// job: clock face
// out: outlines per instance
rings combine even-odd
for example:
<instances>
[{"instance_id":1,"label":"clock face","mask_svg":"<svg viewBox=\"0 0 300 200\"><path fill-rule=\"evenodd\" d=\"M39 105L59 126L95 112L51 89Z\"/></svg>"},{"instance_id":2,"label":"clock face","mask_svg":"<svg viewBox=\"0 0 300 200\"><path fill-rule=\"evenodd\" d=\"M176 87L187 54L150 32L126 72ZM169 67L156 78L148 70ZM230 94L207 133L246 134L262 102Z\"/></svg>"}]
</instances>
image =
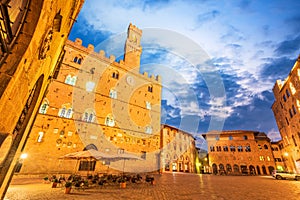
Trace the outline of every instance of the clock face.
<instances>
[{"instance_id":1,"label":"clock face","mask_svg":"<svg viewBox=\"0 0 300 200\"><path fill-rule=\"evenodd\" d=\"M129 85L133 86L135 83L135 81L133 77L131 76L127 76L126 80Z\"/></svg>"}]
</instances>

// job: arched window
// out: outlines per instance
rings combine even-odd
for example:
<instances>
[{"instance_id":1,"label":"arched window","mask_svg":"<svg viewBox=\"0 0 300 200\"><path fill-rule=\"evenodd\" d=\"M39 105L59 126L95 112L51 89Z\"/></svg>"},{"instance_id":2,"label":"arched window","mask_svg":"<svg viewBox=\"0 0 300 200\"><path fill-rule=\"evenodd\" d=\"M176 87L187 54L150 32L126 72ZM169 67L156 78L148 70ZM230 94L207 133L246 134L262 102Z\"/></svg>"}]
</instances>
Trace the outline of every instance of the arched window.
<instances>
[{"instance_id":1,"label":"arched window","mask_svg":"<svg viewBox=\"0 0 300 200\"><path fill-rule=\"evenodd\" d=\"M233 140L233 136L230 135L229 138L229 140Z\"/></svg>"},{"instance_id":2,"label":"arched window","mask_svg":"<svg viewBox=\"0 0 300 200\"><path fill-rule=\"evenodd\" d=\"M233 152L235 152L236 151L235 146L231 145L230 147L230 151Z\"/></svg>"},{"instance_id":3,"label":"arched window","mask_svg":"<svg viewBox=\"0 0 300 200\"><path fill-rule=\"evenodd\" d=\"M293 112L295 115L297 112L296 108L293 104L292 106Z\"/></svg>"},{"instance_id":4,"label":"arched window","mask_svg":"<svg viewBox=\"0 0 300 200\"><path fill-rule=\"evenodd\" d=\"M218 173L217 166L215 163L213 165L212 163L213 174L217 174Z\"/></svg>"},{"instance_id":5,"label":"arched window","mask_svg":"<svg viewBox=\"0 0 300 200\"><path fill-rule=\"evenodd\" d=\"M60 117L64 117L66 112L66 108L64 107L60 109L59 114Z\"/></svg>"},{"instance_id":6,"label":"arched window","mask_svg":"<svg viewBox=\"0 0 300 200\"><path fill-rule=\"evenodd\" d=\"M70 103L65 103L67 104L62 105L61 109L59 109L58 115L59 117L72 118L73 111L72 110L72 105L71 107Z\"/></svg>"},{"instance_id":7,"label":"arched window","mask_svg":"<svg viewBox=\"0 0 300 200\"><path fill-rule=\"evenodd\" d=\"M76 85L77 76L73 76L70 81L70 84L74 86Z\"/></svg>"},{"instance_id":8,"label":"arched window","mask_svg":"<svg viewBox=\"0 0 300 200\"><path fill-rule=\"evenodd\" d=\"M82 61L82 57L78 56L75 56L73 60L74 63L81 64Z\"/></svg>"},{"instance_id":9,"label":"arched window","mask_svg":"<svg viewBox=\"0 0 300 200\"><path fill-rule=\"evenodd\" d=\"M94 122L95 118L95 114L93 110L91 109L87 109L83 114L82 119L83 121L88 122Z\"/></svg>"},{"instance_id":10,"label":"arched window","mask_svg":"<svg viewBox=\"0 0 300 200\"><path fill-rule=\"evenodd\" d=\"M65 78L65 83L70 84L71 82L72 76L71 75L67 75L66 80Z\"/></svg>"},{"instance_id":11,"label":"arched window","mask_svg":"<svg viewBox=\"0 0 300 200\"><path fill-rule=\"evenodd\" d=\"M290 97L290 94L288 89L286 89L287 98L288 97Z\"/></svg>"},{"instance_id":12,"label":"arched window","mask_svg":"<svg viewBox=\"0 0 300 200\"><path fill-rule=\"evenodd\" d=\"M78 57L74 57L73 62L77 63L78 59Z\"/></svg>"},{"instance_id":13,"label":"arched window","mask_svg":"<svg viewBox=\"0 0 300 200\"><path fill-rule=\"evenodd\" d=\"M153 87L154 86L150 85L148 87L148 92L153 92Z\"/></svg>"},{"instance_id":14,"label":"arched window","mask_svg":"<svg viewBox=\"0 0 300 200\"><path fill-rule=\"evenodd\" d=\"M44 134L44 132L39 132L38 135L37 143L38 141L39 143L42 142Z\"/></svg>"},{"instance_id":15,"label":"arched window","mask_svg":"<svg viewBox=\"0 0 300 200\"><path fill-rule=\"evenodd\" d=\"M174 161L175 160L179 159L178 158L176 154L173 156Z\"/></svg>"},{"instance_id":16,"label":"arched window","mask_svg":"<svg viewBox=\"0 0 300 200\"><path fill-rule=\"evenodd\" d=\"M268 147L265 143L264 148L264 149L268 149Z\"/></svg>"},{"instance_id":17,"label":"arched window","mask_svg":"<svg viewBox=\"0 0 300 200\"><path fill-rule=\"evenodd\" d=\"M245 135L243 136L244 140L248 140L248 139L247 135Z\"/></svg>"},{"instance_id":18,"label":"arched window","mask_svg":"<svg viewBox=\"0 0 300 200\"><path fill-rule=\"evenodd\" d=\"M227 164L226 167L226 171L228 172L232 172L232 169L230 164Z\"/></svg>"},{"instance_id":19,"label":"arched window","mask_svg":"<svg viewBox=\"0 0 300 200\"><path fill-rule=\"evenodd\" d=\"M239 172L239 167L236 163L233 167L234 171L235 172Z\"/></svg>"},{"instance_id":20,"label":"arched window","mask_svg":"<svg viewBox=\"0 0 300 200\"><path fill-rule=\"evenodd\" d=\"M180 159L182 162L184 159L184 158L181 154Z\"/></svg>"},{"instance_id":21,"label":"arched window","mask_svg":"<svg viewBox=\"0 0 300 200\"><path fill-rule=\"evenodd\" d=\"M262 148L260 144L258 144L258 149L261 150Z\"/></svg>"},{"instance_id":22,"label":"arched window","mask_svg":"<svg viewBox=\"0 0 300 200\"><path fill-rule=\"evenodd\" d=\"M147 101L146 102L146 109L151 110L151 103Z\"/></svg>"},{"instance_id":23,"label":"arched window","mask_svg":"<svg viewBox=\"0 0 300 200\"><path fill-rule=\"evenodd\" d=\"M69 74L69 76L68 74L65 80L65 83L71 85L75 86L74 85L76 84L77 76L74 76L73 74L73 76Z\"/></svg>"},{"instance_id":24,"label":"arched window","mask_svg":"<svg viewBox=\"0 0 300 200\"><path fill-rule=\"evenodd\" d=\"M220 172L224 171L225 169L224 170L224 165L223 164L219 164L219 168Z\"/></svg>"},{"instance_id":25,"label":"arched window","mask_svg":"<svg viewBox=\"0 0 300 200\"><path fill-rule=\"evenodd\" d=\"M49 106L49 103L47 99L45 99L40 107L39 112L39 113L44 114L46 114L47 110Z\"/></svg>"},{"instance_id":26,"label":"arched window","mask_svg":"<svg viewBox=\"0 0 300 200\"><path fill-rule=\"evenodd\" d=\"M117 91L114 89L110 89L110 93L109 94L110 98L117 99Z\"/></svg>"},{"instance_id":27,"label":"arched window","mask_svg":"<svg viewBox=\"0 0 300 200\"><path fill-rule=\"evenodd\" d=\"M73 114L72 108L69 108L66 113L65 117L68 118L72 118L72 114Z\"/></svg>"},{"instance_id":28,"label":"arched window","mask_svg":"<svg viewBox=\"0 0 300 200\"><path fill-rule=\"evenodd\" d=\"M295 135L292 135L292 139L294 143L295 146L297 146L296 140L294 136Z\"/></svg>"},{"instance_id":29,"label":"arched window","mask_svg":"<svg viewBox=\"0 0 300 200\"><path fill-rule=\"evenodd\" d=\"M145 132L145 133L150 134L152 134L152 128L149 124L147 127L146 125Z\"/></svg>"},{"instance_id":30,"label":"arched window","mask_svg":"<svg viewBox=\"0 0 300 200\"><path fill-rule=\"evenodd\" d=\"M293 114L291 109L289 109L289 113L291 118L293 117Z\"/></svg>"},{"instance_id":31,"label":"arched window","mask_svg":"<svg viewBox=\"0 0 300 200\"><path fill-rule=\"evenodd\" d=\"M120 72L116 71L112 73L112 78L117 79L119 78L119 73Z\"/></svg>"},{"instance_id":32,"label":"arched window","mask_svg":"<svg viewBox=\"0 0 300 200\"><path fill-rule=\"evenodd\" d=\"M88 120L88 122L93 122L94 121L94 117L93 113L90 113Z\"/></svg>"},{"instance_id":33,"label":"arched window","mask_svg":"<svg viewBox=\"0 0 300 200\"><path fill-rule=\"evenodd\" d=\"M105 125L112 127L115 126L115 123L113 115L109 114L105 119Z\"/></svg>"},{"instance_id":34,"label":"arched window","mask_svg":"<svg viewBox=\"0 0 300 200\"><path fill-rule=\"evenodd\" d=\"M87 112L86 111L83 115L82 120L84 121L88 121L89 113Z\"/></svg>"},{"instance_id":35,"label":"arched window","mask_svg":"<svg viewBox=\"0 0 300 200\"><path fill-rule=\"evenodd\" d=\"M245 152L251 152L251 148L250 145L246 145L248 146L245 146Z\"/></svg>"},{"instance_id":36,"label":"arched window","mask_svg":"<svg viewBox=\"0 0 300 200\"><path fill-rule=\"evenodd\" d=\"M223 151L224 151L228 152L228 146L223 146Z\"/></svg>"},{"instance_id":37,"label":"arched window","mask_svg":"<svg viewBox=\"0 0 300 200\"><path fill-rule=\"evenodd\" d=\"M243 152L243 148L240 144L238 147L238 152Z\"/></svg>"}]
</instances>

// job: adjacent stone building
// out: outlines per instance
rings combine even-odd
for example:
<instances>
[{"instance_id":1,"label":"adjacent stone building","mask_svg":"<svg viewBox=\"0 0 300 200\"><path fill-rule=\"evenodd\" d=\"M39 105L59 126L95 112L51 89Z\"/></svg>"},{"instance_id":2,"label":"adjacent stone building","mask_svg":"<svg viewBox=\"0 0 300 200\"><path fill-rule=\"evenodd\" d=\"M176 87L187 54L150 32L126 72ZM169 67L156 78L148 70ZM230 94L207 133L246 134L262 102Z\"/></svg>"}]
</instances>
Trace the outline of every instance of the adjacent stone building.
<instances>
[{"instance_id":1,"label":"adjacent stone building","mask_svg":"<svg viewBox=\"0 0 300 200\"><path fill-rule=\"evenodd\" d=\"M170 171L177 172L185 172L194 173L196 172L195 167L195 162L197 154L195 144L195 138L190 134L177 128L167 125L162 125L161 138L161 150L162 148L161 157L161 168L162 172Z\"/></svg>"},{"instance_id":2,"label":"adjacent stone building","mask_svg":"<svg viewBox=\"0 0 300 200\"><path fill-rule=\"evenodd\" d=\"M83 4L84 0L71 0L67 1L63 0L2 0L0 4L0 33L0 119L0 190L1 200L4 195L9 183L15 167L19 160L20 155L24 147L29 130L32 125L35 114L38 110L49 82L57 66L56 62L62 58L61 51L68 36L71 28Z\"/></svg>"},{"instance_id":3,"label":"adjacent stone building","mask_svg":"<svg viewBox=\"0 0 300 200\"><path fill-rule=\"evenodd\" d=\"M104 172L108 168L123 171L123 160L114 162L81 161L77 167L75 161L62 160L58 158L68 153L92 148L107 153L116 154L126 152L139 156L143 160L126 160L125 171L132 172L144 172L155 171L159 169L160 144L160 128L161 94L162 85L160 76L150 76L146 73L140 74L140 57L142 52L141 41L142 31L130 23L128 30L124 58L116 63L114 55L106 56L104 51L96 52L91 44L86 47L82 46L82 42L79 38L74 41L67 41L63 51L63 55L53 76L31 130L29 139L24 150L28 155L27 159L24 159L19 169L20 174L74 173L74 171L87 171Z\"/></svg>"},{"instance_id":4,"label":"adjacent stone building","mask_svg":"<svg viewBox=\"0 0 300 200\"><path fill-rule=\"evenodd\" d=\"M251 174L255 175L266 174L271 174L275 168L275 164L272 151L270 139L266 135L265 133L252 131L238 131L213 131L203 134L208 146L208 155L209 165L211 168L211 172L215 174Z\"/></svg>"},{"instance_id":5,"label":"adjacent stone building","mask_svg":"<svg viewBox=\"0 0 300 200\"><path fill-rule=\"evenodd\" d=\"M283 81L277 80L273 88L273 91L275 98L272 108L277 124L279 131L283 141L283 147L282 151L286 166L286 170L292 171L300 173L300 117L299 113L300 109L300 55L287 78Z\"/></svg>"},{"instance_id":6,"label":"adjacent stone building","mask_svg":"<svg viewBox=\"0 0 300 200\"><path fill-rule=\"evenodd\" d=\"M282 141L272 142L271 141L271 146L273 153L273 155L276 167L277 170L284 171L287 167L285 163L286 159L283 155L284 155L282 151L283 149L283 141L281 140Z\"/></svg>"}]
</instances>

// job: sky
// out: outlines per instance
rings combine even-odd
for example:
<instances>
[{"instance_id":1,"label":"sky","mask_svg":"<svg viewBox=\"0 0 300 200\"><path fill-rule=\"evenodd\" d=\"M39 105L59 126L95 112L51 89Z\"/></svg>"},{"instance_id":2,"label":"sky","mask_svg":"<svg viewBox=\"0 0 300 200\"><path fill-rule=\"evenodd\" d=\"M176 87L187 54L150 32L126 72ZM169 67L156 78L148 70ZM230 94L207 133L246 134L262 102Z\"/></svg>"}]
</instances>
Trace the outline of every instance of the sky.
<instances>
[{"instance_id":1,"label":"sky","mask_svg":"<svg viewBox=\"0 0 300 200\"><path fill-rule=\"evenodd\" d=\"M92 43L97 51L104 49L107 56L112 54L121 60L128 26L131 22L143 31L141 43L143 50L141 61L141 73L145 71L152 74L161 76L163 88L162 97L162 112L161 123L168 124L174 126L191 133L197 138L201 138L201 134L211 130L249 130L265 132L274 141L280 140L280 136L271 107L274 101L272 89L277 79L284 80L288 75L300 53L300 1L296 0L174 0L159 0L155 1L145 0L126 0L122 1L112 0L86 0L69 36L70 41L81 37L84 47Z\"/></svg>"}]
</instances>

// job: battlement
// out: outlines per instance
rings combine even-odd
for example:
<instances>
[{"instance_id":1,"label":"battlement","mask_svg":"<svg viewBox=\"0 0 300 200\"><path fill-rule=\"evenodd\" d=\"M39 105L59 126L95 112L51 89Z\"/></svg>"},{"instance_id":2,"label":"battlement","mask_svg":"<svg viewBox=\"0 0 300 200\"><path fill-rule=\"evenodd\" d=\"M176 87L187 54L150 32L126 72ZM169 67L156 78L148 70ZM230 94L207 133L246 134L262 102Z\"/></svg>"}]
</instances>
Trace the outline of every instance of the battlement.
<instances>
[{"instance_id":1,"label":"battlement","mask_svg":"<svg viewBox=\"0 0 300 200\"><path fill-rule=\"evenodd\" d=\"M105 51L103 50L98 51L100 52L95 52L94 49L94 45L90 44L88 44L88 47L84 47L82 44L82 40L80 38L76 38L75 41L67 40L66 42L66 46L70 46L81 51L90 56L96 57L98 59L108 63L108 64L130 71L132 70L125 64L124 60L120 60L119 62L116 62L116 58L115 55L111 55L107 56ZM142 73L144 74L138 73L142 76L152 82L156 82L161 83L161 76L157 75L158 76L151 75L149 76L147 72ZM138 29L133 25L131 26L136 29Z\"/></svg>"},{"instance_id":2,"label":"battlement","mask_svg":"<svg viewBox=\"0 0 300 200\"><path fill-rule=\"evenodd\" d=\"M137 27L131 23L130 22L128 29L128 33L130 29L131 30L132 30L137 33L141 35L142 35L142 30L141 30Z\"/></svg>"}]
</instances>

